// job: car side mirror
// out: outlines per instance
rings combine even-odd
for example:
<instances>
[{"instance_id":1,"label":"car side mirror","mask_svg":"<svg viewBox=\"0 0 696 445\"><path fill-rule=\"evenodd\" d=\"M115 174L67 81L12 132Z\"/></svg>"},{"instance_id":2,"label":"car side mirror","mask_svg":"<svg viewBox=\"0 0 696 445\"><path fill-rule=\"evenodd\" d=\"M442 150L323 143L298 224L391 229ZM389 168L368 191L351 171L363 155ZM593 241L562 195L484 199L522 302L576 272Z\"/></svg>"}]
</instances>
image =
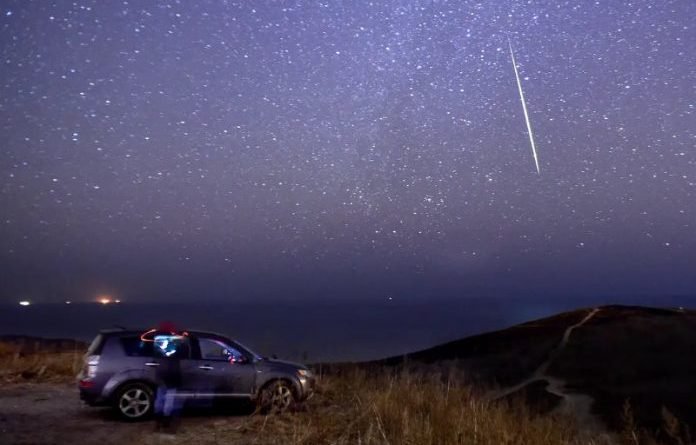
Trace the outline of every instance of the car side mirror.
<instances>
[{"instance_id":1,"label":"car side mirror","mask_svg":"<svg viewBox=\"0 0 696 445\"><path fill-rule=\"evenodd\" d=\"M230 357L230 364L246 364L250 362L249 358L243 355L236 358L234 357Z\"/></svg>"}]
</instances>

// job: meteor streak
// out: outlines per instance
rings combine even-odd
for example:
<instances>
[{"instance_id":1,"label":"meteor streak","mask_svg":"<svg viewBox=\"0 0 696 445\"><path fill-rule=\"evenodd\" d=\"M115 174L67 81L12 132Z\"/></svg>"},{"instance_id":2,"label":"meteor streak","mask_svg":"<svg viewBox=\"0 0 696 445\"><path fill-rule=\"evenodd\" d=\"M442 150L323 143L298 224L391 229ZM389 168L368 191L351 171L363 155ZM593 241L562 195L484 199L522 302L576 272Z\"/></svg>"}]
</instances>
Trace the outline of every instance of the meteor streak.
<instances>
[{"instance_id":1,"label":"meteor streak","mask_svg":"<svg viewBox=\"0 0 696 445\"><path fill-rule=\"evenodd\" d=\"M530 142L536 167L538 175L540 174L540 170L536 148L534 140L530 121L522 88L521 81L518 72L515 59L513 50L510 39L508 37L509 48L518 88L521 102L528 132Z\"/></svg>"}]
</instances>

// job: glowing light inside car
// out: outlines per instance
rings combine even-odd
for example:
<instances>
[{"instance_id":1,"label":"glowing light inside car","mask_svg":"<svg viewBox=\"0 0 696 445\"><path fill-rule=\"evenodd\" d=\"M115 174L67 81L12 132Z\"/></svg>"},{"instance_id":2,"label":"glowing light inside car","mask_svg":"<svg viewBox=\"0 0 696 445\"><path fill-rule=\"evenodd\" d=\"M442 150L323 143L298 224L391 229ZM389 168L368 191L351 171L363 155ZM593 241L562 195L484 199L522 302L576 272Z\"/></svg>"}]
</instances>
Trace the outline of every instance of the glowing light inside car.
<instances>
[{"instance_id":1,"label":"glowing light inside car","mask_svg":"<svg viewBox=\"0 0 696 445\"><path fill-rule=\"evenodd\" d=\"M160 330L153 328L141 334L140 339L145 342L150 342L154 341L154 337L155 336L151 335L157 332L165 332ZM189 333L185 331L181 334L179 334L176 332L169 330L169 334L175 339L181 339L184 337L189 335Z\"/></svg>"}]
</instances>

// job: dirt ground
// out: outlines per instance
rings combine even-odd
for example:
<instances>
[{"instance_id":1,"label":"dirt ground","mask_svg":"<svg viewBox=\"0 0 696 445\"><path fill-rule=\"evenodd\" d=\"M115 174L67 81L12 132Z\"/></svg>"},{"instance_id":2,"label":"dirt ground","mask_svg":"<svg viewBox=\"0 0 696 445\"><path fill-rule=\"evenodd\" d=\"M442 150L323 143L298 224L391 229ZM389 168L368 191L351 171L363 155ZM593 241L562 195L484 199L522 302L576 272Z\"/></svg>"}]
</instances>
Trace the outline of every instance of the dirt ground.
<instances>
[{"instance_id":1,"label":"dirt ground","mask_svg":"<svg viewBox=\"0 0 696 445\"><path fill-rule=\"evenodd\" d=\"M131 423L120 421L109 408L95 408L86 406L80 401L75 384L22 383L0 387L0 445L34 445L49 444L53 445L68 444L86 445L95 444L103 445L118 444L170 444L265 443L263 439L249 433L246 426L251 422L259 422L259 416L250 417L250 408L237 406L213 411L200 409L190 410L181 417L180 426L176 435L156 433L154 421Z\"/></svg>"}]
</instances>

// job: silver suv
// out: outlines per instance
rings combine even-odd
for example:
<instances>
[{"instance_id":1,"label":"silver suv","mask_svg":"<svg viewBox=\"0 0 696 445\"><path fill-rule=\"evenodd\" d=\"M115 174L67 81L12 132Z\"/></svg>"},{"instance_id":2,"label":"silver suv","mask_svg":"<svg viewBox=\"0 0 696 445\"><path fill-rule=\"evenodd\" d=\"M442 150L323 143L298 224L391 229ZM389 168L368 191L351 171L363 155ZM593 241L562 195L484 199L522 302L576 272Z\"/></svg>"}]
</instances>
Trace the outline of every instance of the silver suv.
<instances>
[{"instance_id":1,"label":"silver suv","mask_svg":"<svg viewBox=\"0 0 696 445\"><path fill-rule=\"evenodd\" d=\"M180 371L180 387L177 391L177 397L182 397L186 400L239 399L251 400L265 411L283 411L307 399L313 393L315 378L311 371L304 365L261 357L239 343L219 334L197 331L183 331L174 355L168 356L167 360L177 360L177 367ZM155 330L144 331L130 330L105 330L100 332L90 345L84 359L84 366L77 378L81 399L91 406L113 406L125 420L138 420L146 418L153 413L154 400L158 382L157 370L162 362L161 351L153 337Z\"/></svg>"}]
</instances>

